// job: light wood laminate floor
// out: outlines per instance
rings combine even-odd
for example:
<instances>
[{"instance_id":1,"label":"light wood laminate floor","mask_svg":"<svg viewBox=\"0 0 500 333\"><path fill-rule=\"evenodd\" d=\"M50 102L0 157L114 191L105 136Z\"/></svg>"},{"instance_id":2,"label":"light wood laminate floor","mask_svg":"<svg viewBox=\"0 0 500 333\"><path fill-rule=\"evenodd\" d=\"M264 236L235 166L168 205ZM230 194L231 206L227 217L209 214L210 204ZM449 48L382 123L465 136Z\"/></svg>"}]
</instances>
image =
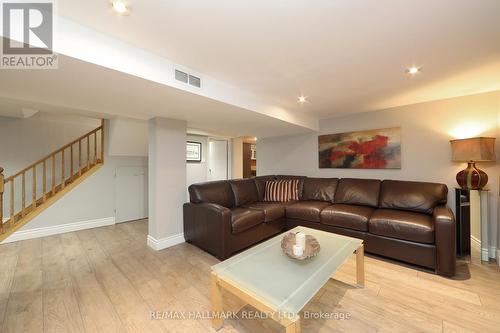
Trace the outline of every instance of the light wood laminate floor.
<instances>
[{"instance_id":1,"label":"light wood laminate floor","mask_svg":"<svg viewBox=\"0 0 500 333\"><path fill-rule=\"evenodd\" d=\"M106 227L8 244L0 246L0 328L2 333L15 332L212 332L210 321L206 319L151 319L151 311L179 311L184 314L196 311L210 311L210 266L219 261L188 243L157 252L146 247L147 221L143 220ZM460 261L457 276L453 279L447 279L422 270L367 255L365 259L366 289L357 289L351 286L355 279L355 258L354 254L335 276L341 281L331 280L306 307L306 311L328 313L350 313L350 320L319 319L305 319L301 320L303 332L500 332L500 269L496 264L482 265L469 265ZM227 319L221 332L279 332L283 329L271 319L241 319ZM224 295L227 310L237 309L242 305L231 295Z\"/></svg>"}]
</instances>

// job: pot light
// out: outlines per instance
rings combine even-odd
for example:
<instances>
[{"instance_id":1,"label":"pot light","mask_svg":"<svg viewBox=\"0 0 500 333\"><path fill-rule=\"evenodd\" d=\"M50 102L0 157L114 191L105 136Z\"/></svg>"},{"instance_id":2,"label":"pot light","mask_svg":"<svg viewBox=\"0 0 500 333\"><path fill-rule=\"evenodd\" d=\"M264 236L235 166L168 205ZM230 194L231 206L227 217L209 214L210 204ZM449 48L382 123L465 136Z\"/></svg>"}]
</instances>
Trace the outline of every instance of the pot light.
<instances>
[{"instance_id":1,"label":"pot light","mask_svg":"<svg viewBox=\"0 0 500 333\"><path fill-rule=\"evenodd\" d=\"M411 75L415 75L420 72L421 68L419 67L414 66L412 67L411 67L407 69L407 73Z\"/></svg>"},{"instance_id":2,"label":"pot light","mask_svg":"<svg viewBox=\"0 0 500 333\"><path fill-rule=\"evenodd\" d=\"M121 0L114 0L116 1L112 1L112 6L113 8L118 14L125 15L130 13L130 11L125 1Z\"/></svg>"},{"instance_id":3,"label":"pot light","mask_svg":"<svg viewBox=\"0 0 500 333\"><path fill-rule=\"evenodd\" d=\"M303 104L303 103L307 102L307 97L305 96L299 96L298 98L298 102Z\"/></svg>"}]
</instances>

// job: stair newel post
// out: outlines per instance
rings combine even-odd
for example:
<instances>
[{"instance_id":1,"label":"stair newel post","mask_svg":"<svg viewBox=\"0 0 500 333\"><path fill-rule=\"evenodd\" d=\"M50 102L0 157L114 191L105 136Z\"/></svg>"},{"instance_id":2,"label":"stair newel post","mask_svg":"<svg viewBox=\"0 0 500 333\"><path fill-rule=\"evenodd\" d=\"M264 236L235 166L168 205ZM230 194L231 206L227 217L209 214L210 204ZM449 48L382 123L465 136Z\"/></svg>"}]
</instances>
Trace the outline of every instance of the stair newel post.
<instances>
[{"instance_id":1,"label":"stair newel post","mask_svg":"<svg viewBox=\"0 0 500 333\"><path fill-rule=\"evenodd\" d=\"M3 201L4 183L4 176L3 172L4 170L1 166L0 169L0 233L3 233Z\"/></svg>"}]
</instances>

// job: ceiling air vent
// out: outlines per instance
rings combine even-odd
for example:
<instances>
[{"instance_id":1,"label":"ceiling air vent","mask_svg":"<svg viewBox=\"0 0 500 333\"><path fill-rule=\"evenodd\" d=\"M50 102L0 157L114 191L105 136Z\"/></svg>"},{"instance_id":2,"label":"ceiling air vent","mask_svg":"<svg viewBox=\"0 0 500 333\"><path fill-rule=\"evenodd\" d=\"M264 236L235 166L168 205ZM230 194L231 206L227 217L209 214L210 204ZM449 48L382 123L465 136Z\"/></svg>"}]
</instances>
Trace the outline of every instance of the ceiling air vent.
<instances>
[{"instance_id":1,"label":"ceiling air vent","mask_svg":"<svg viewBox=\"0 0 500 333\"><path fill-rule=\"evenodd\" d=\"M201 79L198 77L191 75L189 75L189 85L191 85L200 88L201 86Z\"/></svg>"},{"instance_id":2,"label":"ceiling air vent","mask_svg":"<svg viewBox=\"0 0 500 333\"><path fill-rule=\"evenodd\" d=\"M188 74L182 71L176 69L175 72L175 79L182 82L187 84L188 82Z\"/></svg>"},{"instance_id":3,"label":"ceiling air vent","mask_svg":"<svg viewBox=\"0 0 500 333\"><path fill-rule=\"evenodd\" d=\"M175 78L176 80L195 87L200 88L201 88L201 79L198 77L177 69L175 69Z\"/></svg>"}]
</instances>

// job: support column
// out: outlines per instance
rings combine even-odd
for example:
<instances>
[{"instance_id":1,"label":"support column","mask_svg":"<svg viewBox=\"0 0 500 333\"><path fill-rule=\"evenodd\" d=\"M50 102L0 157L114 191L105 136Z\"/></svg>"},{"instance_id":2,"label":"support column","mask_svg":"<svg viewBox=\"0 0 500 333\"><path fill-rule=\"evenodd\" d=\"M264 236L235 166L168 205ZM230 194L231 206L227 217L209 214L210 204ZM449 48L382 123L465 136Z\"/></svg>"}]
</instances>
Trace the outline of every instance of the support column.
<instances>
[{"instance_id":1,"label":"support column","mask_svg":"<svg viewBox=\"0 0 500 333\"><path fill-rule=\"evenodd\" d=\"M186 180L186 133L187 125L185 121L162 118L153 118L149 122L149 224L148 245L155 250L160 250L184 242L183 231L183 203L185 202Z\"/></svg>"},{"instance_id":2,"label":"support column","mask_svg":"<svg viewBox=\"0 0 500 333\"><path fill-rule=\"evenodd\" d=\"M243 139L241 136L240 138L236 138L232 139L232 170L231 177L229 178L236 179L243 178Z\"/></svg>"}]
</instances>

